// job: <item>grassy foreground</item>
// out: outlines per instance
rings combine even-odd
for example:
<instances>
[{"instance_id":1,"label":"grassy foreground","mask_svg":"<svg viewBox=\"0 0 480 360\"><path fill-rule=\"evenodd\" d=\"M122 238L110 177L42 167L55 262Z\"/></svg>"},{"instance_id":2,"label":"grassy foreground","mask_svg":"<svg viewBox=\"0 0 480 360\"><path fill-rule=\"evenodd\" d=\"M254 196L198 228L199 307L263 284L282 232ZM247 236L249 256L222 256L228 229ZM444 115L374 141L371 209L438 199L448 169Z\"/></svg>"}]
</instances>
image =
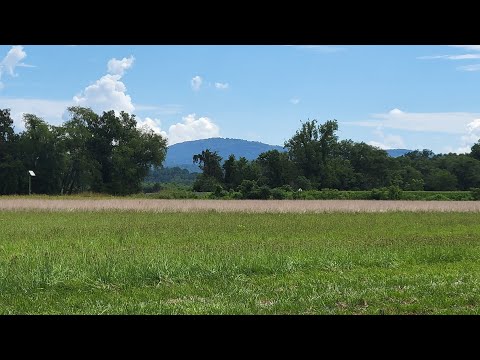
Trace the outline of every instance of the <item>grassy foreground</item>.
<instances>
[{"instance_id":1,"label":"grassy foreground","mask_svg":"<svg viewBox=\"0 0 480 360\"><path fill-rule=\"evenodd\" d=\"M480 314L480 213L445 213L257 214L205 212L201 213L73 212L0 212L0 314L338 314Z\"/></svg>"}]
</instances>

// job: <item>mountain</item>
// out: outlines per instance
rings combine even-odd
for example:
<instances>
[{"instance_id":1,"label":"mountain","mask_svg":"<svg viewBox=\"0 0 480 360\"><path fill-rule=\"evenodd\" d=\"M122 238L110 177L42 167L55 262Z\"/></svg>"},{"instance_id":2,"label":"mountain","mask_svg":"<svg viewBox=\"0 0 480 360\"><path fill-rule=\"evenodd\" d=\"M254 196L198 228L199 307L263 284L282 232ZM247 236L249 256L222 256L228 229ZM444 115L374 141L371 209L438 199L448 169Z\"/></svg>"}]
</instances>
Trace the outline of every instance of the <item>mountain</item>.
<instances>
[{"instance_id":1,"label":"mountain","mask_svg":"<svg viewBox=\"0 0 480 360\"><path fill-rule=\"evenodd\" d=\"M413 150L401 149L389 149L385 151L387 152L389 156L394 157L399 157L407 153L412 151Z\"/></svg>"},{"instance_id":2,"label":"mountain","mask_svg":"<svg viewBox=\"0 0 480 360\"><path fill-rule=\"evenodd\" d=\"M271 145L255 141L249 141L240 139L222 138L211 138L184 142L175 144L168 147L167 156L163 167L180 167L191 172L201 172L197 164L193 164L192 159L193 155L201 153L204 149L209 149L217 152L225 161L230 154L234 154L237 159L243 156L248 160L253 160L257 158L259 154L271 150L286 151L282 146L275 145ZM388 149L387 152L389 156L394 157L400 156L411 151L406 149Z\"/></svg>"},{"instance_id":3,"label":"mountain","mask_svg":"<svg viewBox=\"0 0 480 360\"><path fill-rule=\"evenodd\" d=\"M253 160L257 158L259 154L271 150L285 151L282 146L270 145L264 143L239 139L223 138L211 138L209 139L204 139L179 143L169 146L166 159L164 163L164 167L173 167L178 166L190 171L201 172L197 165L192 162L193 155L201 153L204 149L209 149L212 151L216 151L225 161L230 154L234 154L237 159L243 156L248 160Z\"/></svg>"}]
</instances>

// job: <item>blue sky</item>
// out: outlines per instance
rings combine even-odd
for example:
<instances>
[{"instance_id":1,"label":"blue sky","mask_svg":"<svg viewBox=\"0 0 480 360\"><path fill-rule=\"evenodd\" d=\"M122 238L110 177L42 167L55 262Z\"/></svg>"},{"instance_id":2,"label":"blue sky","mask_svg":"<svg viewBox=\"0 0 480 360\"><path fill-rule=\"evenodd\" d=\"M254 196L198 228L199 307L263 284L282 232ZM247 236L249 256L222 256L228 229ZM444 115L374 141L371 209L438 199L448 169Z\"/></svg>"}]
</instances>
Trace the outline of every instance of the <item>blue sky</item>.
<instances>
[{"instance_id":1,"label":"blue sky","mask_svg":"<svg viewBox=\"0 0 480 360\"><path fill-rule=\"evenodd\" d=\"M23 131L22 113L34 113L51 124L60 124L68 118L65 108L71 105L89 106L98 112L111 109L136 113L139 126L146 126L168 137L170 143L218 136L260 141L281 146L299 128L301 120L316 119L322 122L331 119L339 120L339 139L351 139L386 148L430 149L436 152L466 152L480 137L480 45L434 46L317 46L223 46L77 46L1 45L0 50L0 108L11 108L16 131Z\"/></svg>"}]
</instances>

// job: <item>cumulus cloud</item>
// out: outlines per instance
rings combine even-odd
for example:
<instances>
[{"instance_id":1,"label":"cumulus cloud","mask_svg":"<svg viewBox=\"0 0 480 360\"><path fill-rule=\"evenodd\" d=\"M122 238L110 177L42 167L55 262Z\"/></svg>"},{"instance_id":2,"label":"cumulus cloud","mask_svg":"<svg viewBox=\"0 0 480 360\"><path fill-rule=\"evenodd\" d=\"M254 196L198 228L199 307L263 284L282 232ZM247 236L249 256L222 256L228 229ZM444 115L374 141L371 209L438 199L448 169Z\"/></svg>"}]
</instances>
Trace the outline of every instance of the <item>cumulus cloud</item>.
<instances>
[{"instance_id":1,"label":"cumulus cloud","mask_svg":"<svg viewBox=\"0 0 480 360\"><path fill-rule=\"evenodd\" d=\"M6 56L4 57L0 63L0 81L4 72L13 78L19 75L15 73L15 67L34 67L33 65L29 65L21 62L21 61L28 56L24 50L23 46L13 46L8 52ZM0 82L0 89L4 88L4 83Z\"/></svg>"},{"instance_id":2,"label":"cumulus cloud","mask_svg":"<svg viewBox=\"0 0 480 360\"><path fill-rule=\"evenodd\" d=\"M167 132L161 129L161 121L158 119L154 119L147 117L145 119L137 118L137 128L149 131L151 130L160 135L168 139L168 145L171 145L182 142L215 137L220 137L220 129L209 117L203 117L197 118L195 114L191 114L182 118L183 121L170 126Z\"/></svg>"},{"instance_id":3,"label":"cumulus cloud","mask_svg":"<svg viewBox=\"0 0 480 360\"><path fill-rule=\"evenodd\" d=\"M458 153L469 153L471 150L471 146L477 142L480 138L480 118L474 120L468 124L467 123L466 130L466 134L461 137L461 146L455 151Z\"/></svg>"},{"instance_id":4,"label":"cumulus cloud","mask_svg":"<svg viewBox=\"0 0 480 360\"><path fill-rule=\"evenodd\" d=\"M402 137L397 135L388 134L384 134L381 127L378 127L374 132L374 134L378 137L380 141L372 141L368 142L368 144L385 150L389 149L400 148L404 148L405 144Z\"/></svg>"},{"instance_id":5,"label":"cumulus cloud","mask_svg":"<svg viewBox=\"0 0 480 360\"><path fill-rule=\"evenodd\" d=\"M130 68L133 64L135 59L132 55L128 58L124 58L120 60L119 60L115 58L110 59L107 65L108 68L108 72L113 75L118 75L123 76L126 70Z\"/></svg>"},{"instance_id":6,"label":"cumulus cloud","mask_svg":"<svg viewBox=\"0 0 480 360\"><path fill-rule=\"evenodd\" d=\"M294 105L295 105L299 104L300 100L298 97L295 97L289 100L291 104L292 103Z\"/></svg>"},{"instance_id":7,"label":"cumulus cloud","mask_svg":"<svg viewBox=\"0 0 480 360\"><path fill-rule=\"evenodd\" d=\"M222 90L228 89L229 88L229 84L228 83L224 83L216 82L215 85L216 88Z\"/></svg>"},{"instance_id":8,"label":"cumulus cloud","mask_svg":"<svg viewBox=\"0 0 480 360\"><path fill-rule=\"evenodd\" d=\"M124 83L120 81L126 70L133 65L134 59L131 55L130 59L124 58L122 60L112 59L108 62L108 70L110 73L103 76L93 84L88 86L79 94L73 97L75 105L80 106L89 107L96 112L100 113L104 111L114 110L117 112L124 111L129 113L133 113L135 109L130 96L126 93L127 89Z\"/></svg>"},{"instance_id":9,"label":"cumulus cloud","mask_svg":"<svg viewBox=\"0 0 480 360\"><path fill-rule=\"evenodd\" d=\"M220 129L209 117L201 117L197 119L194 113L182 118L183 122L172 125L169 127L168 134L169 145L181 142L216 137L220 136Z\"/></svg>"},{"instance_id":10,"label":"cumulus cloud","mask_svg":"<svg viewBox=\"0 0 480 360\"><path fill-rule=\"evenodd\" d=\"M194 91L199 91L203 81L201 77L197 75L191 79L191 86Z\"/></svg>"},{"instance_id":11,"label":"cumulus cloud","mask_svg":"<svg viewBox=\"0 0 480 360\"><path fill-rule=\"evenodd\" d=\"M152 131L155 133L160 135L165 138L169 138L166 132L161 130L161 121L158 119L154 119L147 117L145 119L137 118L137 128L142 129L148 131Z\"/></svg>"}]
</instances>

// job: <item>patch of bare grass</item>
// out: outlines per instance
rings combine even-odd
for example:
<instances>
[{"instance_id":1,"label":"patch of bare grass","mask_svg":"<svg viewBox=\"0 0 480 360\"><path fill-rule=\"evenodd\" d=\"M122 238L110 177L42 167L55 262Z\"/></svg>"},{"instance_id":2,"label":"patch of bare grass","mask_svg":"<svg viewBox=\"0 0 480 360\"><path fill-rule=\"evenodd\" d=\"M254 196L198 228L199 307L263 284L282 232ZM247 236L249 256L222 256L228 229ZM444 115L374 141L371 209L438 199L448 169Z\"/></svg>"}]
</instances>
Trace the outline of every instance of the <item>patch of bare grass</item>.
<instances>
[{"instance_id":1,"label":"patch of bare grass","mask_svg":"<svg viewBox=\"0 0 480 360\"><path fill-rule=\"evenodd\" d=\"M472 201L386 201L360 200L193 200L189 199L181 200L129 199L73 199L63 200L41 199L23 199L0 198L0 209L12 211L33 210L60 211L86 211L123 210L165 212L201 212L206 211L229 212L266 213L296 213L351 212L389 212L393 211L424 212L480 212L480 202Z\"/></svg>"}]
</instances>

